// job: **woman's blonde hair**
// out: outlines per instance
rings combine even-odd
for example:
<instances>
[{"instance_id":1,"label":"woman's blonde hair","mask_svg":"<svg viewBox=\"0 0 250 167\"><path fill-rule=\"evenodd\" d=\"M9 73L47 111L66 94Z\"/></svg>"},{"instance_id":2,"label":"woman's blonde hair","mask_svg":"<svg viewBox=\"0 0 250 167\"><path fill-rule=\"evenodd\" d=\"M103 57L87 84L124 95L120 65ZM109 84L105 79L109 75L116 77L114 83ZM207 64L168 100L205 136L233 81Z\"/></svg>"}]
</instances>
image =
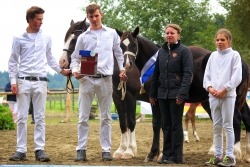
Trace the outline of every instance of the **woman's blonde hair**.
<instances>
[{"instance_id":1,"label":"woman's blonde hair","mask_svg":"<svg viewBox=\"0 0 250 167\"><path fill-rule=\"evenodd\" d=\"M181 34L181 30L182 30L180 26L176 24L168 24L165 26L165 30L170 27L175 29L176 31L177 29L178 34Z\"/></svg>"}]
</instances>

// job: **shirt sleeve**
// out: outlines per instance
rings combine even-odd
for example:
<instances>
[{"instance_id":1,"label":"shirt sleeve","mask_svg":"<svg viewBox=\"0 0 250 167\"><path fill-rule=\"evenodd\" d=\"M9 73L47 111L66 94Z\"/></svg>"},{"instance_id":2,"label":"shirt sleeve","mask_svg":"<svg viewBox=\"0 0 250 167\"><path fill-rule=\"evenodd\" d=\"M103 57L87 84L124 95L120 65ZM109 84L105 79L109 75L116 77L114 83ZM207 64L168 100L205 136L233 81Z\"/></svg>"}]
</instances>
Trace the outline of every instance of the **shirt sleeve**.
<instances>
[{"instance_id":1,"label":"shirt sleeve","mask_svg":"<svg viewBox=\"0 0 250 167\"><path fill-rule=\"evenodd\" d=\"M206 91L208 91L208 87L211 86L211 73L210 69L211 59L212 55L211 54L210 58L209 58L205 69L203 81L203 86Z\"/></svg>"},{"instance_id":2,"label":"shirt sleeve","mask_svg":"<svg viewBox=\"0 0 250 167\"><path fill-rule=\"evenodd\" d=\"M16 84L16 80L18 71L18 67L20 54L20 49L21 51L20 44L18 38L15 38L14 36L12 44L11 53L8 63L8 68L9 76L11 83L12 84Z\"/></svg>"},{"instance_id":3,"label":"shirt sleeve","mask_svg":"<svg viewBox=\"0 0 250 167\"><path fill-rule=\"evenodd\" d=\"M52 49L51 51L52 43L51 37L49 37L48 42L46 49L46 56L48 65L54 70L58 73L60 73L62 69L60 68L58 63L54 56L52 54Z\"/></svg>"},{"instance_id":4,"label":"shirt sleeve","mask_svg":"<svg viewBox=\"0 0 250 167\"><path fill-rule=\"evenodd\" d=\"M84 49L84 43L83 45L82 36L84 35L80 35L78 38L78 40L77 40L74 52L71 55L71 61L70 68L72 71L72 73L80 71L79 70L79 65L81 62L81 56L79 54L79 49L80 51L83 47Z\"/></svg>"},{"instance_id":5,"label":"shirt sleeve","mask_svg":"<svg viewBox=\"0 0 250 167\"><path fill-rule=\"evenodd\" d=\"M224 87L225 87L227 91L229 91L237 87L240 83L242 79L242 65L241 58L238 52L235 51L233 60L232 69L231 79L226 84Z\"/></svg>"},{"instance_id":6,"label":"shirt sleeve","mask_svg":"<svg viewBox=\"0 0 250 167\"><path fill-rule=\"evenodd\" d=\"M120 38L116 32L115 30L114 33L114 38L113 51L114 55L116 58L118 65L119 69L121 70L125 70L123 66L124 60L124 58L122 50L120 46Z\"/></svg>"}]
</instances>

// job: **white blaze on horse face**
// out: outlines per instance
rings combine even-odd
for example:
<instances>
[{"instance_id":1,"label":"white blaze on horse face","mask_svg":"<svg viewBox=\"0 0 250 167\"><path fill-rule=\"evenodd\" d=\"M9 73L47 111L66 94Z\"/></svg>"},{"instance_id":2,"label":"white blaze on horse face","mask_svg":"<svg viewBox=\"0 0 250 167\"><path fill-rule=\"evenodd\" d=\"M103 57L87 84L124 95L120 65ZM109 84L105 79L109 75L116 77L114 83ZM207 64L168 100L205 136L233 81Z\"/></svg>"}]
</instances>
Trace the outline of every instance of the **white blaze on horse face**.
<instances>
[{"instance_id":1,"label":"white blaze on horse face","mask_svg":"<svg viewBox=\"0 0 250 167\"><path fill-rule=\"evenodd\" d=\"M69 64L67 57L67 51L63 51L59 61L59 64L60 68L64 69L67 68L68 68L68 64ZM71 41L74 37L74 36L72 33L68 38L64 45L64 48L67 49L68 49L69 45Z\"/></svg>"},{"instance_id":2,"label":"white blaze on horse face","mask_svg":"<svg viewBox=\"0 0 250 167\"><path fill-rule=\"evenodd\" d=\"M123 42L124 45L127 46L131 43L130 42L128 38L126 38Z\"/></svg>"},{"instance_id":3,"label":"white blaze on horse face","mask_svg":"<svg viewBox=\"0 0 250 167\"><path fill-rule=\"evenodd\" d=\"M130 66L128 57L126 55L125 62L125 67L126 69L130 67L128 66ZM129 39L127 38L122 42L127 48L130 43ZM124 55L126 53L125 51Z\"/></svg>"}]
</instances>

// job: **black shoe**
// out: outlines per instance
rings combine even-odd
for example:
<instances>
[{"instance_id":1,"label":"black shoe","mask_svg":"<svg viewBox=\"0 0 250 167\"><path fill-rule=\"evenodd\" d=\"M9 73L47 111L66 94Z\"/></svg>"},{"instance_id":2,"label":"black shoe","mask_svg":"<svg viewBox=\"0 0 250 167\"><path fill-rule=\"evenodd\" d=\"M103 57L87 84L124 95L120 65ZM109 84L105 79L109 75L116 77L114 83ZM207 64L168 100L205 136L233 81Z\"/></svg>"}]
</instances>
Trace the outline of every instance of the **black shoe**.
<instances>
[{"instance_id":1,"label":"black shoe","mask_svg":"<svg viewBox=\"0 0 250 167\"><path fill-rule=\"evenodd\" d=\"M161 159L157 161L159 164L167 164L167 160L163 160Z\"/></svg>"},{"instance_id":2,"label":"black shoe","mask_svg":"<svg viewBox=\"0 0 250 167\"><path fill-rule=\"evenodd\" d=\"M169 160L165 160L165 163L168 164L177 164L173 161Z\"/></svg>"},{"instance_id":3,"label":"black shoe","mask_svg":"<svg viewBox=\"0 0 250 167\"><path fill-rule=\"evenodd\" d=\"M21 161L22 160L23 161L27 160L26 157L26 153L16 152L16 153L8 159L11 161Z\"/></svg>"},{"instance_id":4,"label":"black shoe","mask_svg":"<svg viewBox=\"0 0 250 167\"><path fill-rule=\"evenodd\" d=\"M36 161L45 162L51 161L49 160L51 159L47 156L46 155L44 152L44 150L37 150L36 149L35 154Z\"/></svg>"},{"instance_id":5,"label":"black shoe","mask_svg":"<svg viewBox=\"0 0 250 167\"><path fill-rule=\"evenodd\" d=\"M86 150L77 150L77 155L74 159L74 161L87 161L86 154Z\"/></svg>"},{"instance_id":6,"label":"black shoe","mask_svg":"<svg viewBox=\"0 0 250 167\"><path fill-rule=\"evenodd\" d=\"M102 152L102 160L107 161L112 161L113 159L113 158L110 153L111 152Z\"/></svg>"}]
</instances>

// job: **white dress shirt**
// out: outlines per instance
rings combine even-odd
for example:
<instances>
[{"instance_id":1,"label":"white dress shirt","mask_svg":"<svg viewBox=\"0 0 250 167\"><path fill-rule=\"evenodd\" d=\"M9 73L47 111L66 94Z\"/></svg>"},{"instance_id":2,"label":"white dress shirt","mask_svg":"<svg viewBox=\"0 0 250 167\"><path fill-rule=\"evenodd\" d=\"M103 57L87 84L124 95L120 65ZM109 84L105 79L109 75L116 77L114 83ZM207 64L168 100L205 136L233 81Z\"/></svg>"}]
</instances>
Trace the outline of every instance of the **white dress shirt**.
<instances>
[{"instance_id":1,"label":"white dress shirt","mask_svg":"<svg viewBox=\"0 0 250 167\"><path fill-rule=\"evenodd\" d=\"M47 75L47 64L58 73L60 73L61 69L58 64L57 60L52 56L51 47L52 44L51 37L43 33L41 29L37 32L35 39L32 39L32 36L34 37L34 33L31 37L27 32L25 32L19 36L15 36L13 39L11 54L10 59L9 57L8 68L9 75L11 82L11 84L16 84L16 78L19 77L24 77L28 76L35 77L46 77Z\"/></svg>"},{"instance_id":2,"label":"white dress shirt","mask_svg":"<svg viewBox=\"0 0 250 167\"><path fill-rule=\"evenodd\" d=\"M97 73L105 75L112 75L113 73L114 61L113 55L115 56L120 70L124 70L123 66L124 60L122 51L120 47L120 39L118 35L115 30L110 28L103 25L99 33L98 37L89 27L84 33L79 36L76 44L75 51L72 53L71 58L71 63L70 68L72 69L72 73L80 71L79 70L79 65L81 62L82 57L79 54L79 50L84 50L93 51L98 54L97 71Z\"/></svg>"}]
</instances>

